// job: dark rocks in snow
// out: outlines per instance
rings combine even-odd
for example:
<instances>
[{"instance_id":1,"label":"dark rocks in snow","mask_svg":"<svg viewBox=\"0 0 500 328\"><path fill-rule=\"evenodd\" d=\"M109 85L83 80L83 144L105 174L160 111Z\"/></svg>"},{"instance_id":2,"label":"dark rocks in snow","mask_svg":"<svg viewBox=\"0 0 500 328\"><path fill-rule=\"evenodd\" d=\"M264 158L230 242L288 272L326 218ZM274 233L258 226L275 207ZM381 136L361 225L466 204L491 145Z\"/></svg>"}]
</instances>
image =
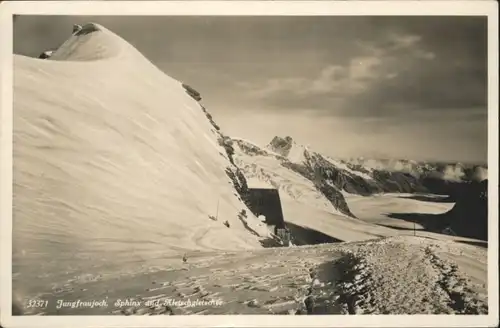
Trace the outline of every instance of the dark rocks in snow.
<instances>
[{"instance_id":1,"label":"dark rocks in snow","mask_svg":"<svg viewBox=\"0 0 500 328\"><path fill-rule=\"evenodd\" d=\"M209 120L212 125L215 129L216 131L220 131L220 127L215 123L211 114L207 112L206 108L203 106L201 106L202 111L206 114L206 116Z\"/></svg>"},{"instance_id":2,"label":"dark rocks in snow","mask_svg":"<svg viewBox=\"0 0 500 328\"><path fill-rule=\"evenodd\" d=\"M190 86L184 83L182 85L183 87L190 96L197 101L201 101L202 99L202 98L200 93Z\"/></svg>"},{"instance_id":3,"label":"dark rocks in snow","mask_svg":"<svg viewBox=\"0 0 500 328\"><path fill-rule=\"evenodd\" d=\"M293 144L293 139L289 136L283 138L276 136L275 136L270 143L270 148L275 152L285 157L288 156Z\"/></svg>"},{"instance_id":4,"label":"dark rocks in snow","mask_svg":"<svg viewBox=\"0 0 500 328\"><path fill-rule=\"evenodd\" d=\"M344 214L354 218L355 216L351 211L344 197L340 191L324 182L317 182L315 185L318 190L331 202L334 207Z\"/></svg>"},{"instance_id":5,"label":"dark rocks in snow","mask_svg":"<svg viewBox=\"0 0 500 328\"><path fill-rule=\"evenodd\" d=\"M466 186L462 193L458 195L454 206L450 211L446 213L446 221L451 229L458 235L488 241L488 180L484 180L479 182L474 181L466 184Z\"/></svg>"},{"instance_id":6,"label":"dark rocks in snow","mask_svg":"<svg viewBox=\"0 0 500 328\"><path fill-rule=\"evenodd\" d=\"M315 303L314 297L312 295L308 295L310 296L307 296L304 302L304 303L306 307L308 315L309 314L313 314L314 307Z\"/></svg>"},{"instance_id":7,"label":"dark rocks in snow","mask_svg":"<svg viewBox=\"0 0 500 328\"><path fill-rule=\"evenodd\" d=\"M226 173L231 180L236 190L246 204L247 194L248 196L248 187L246 179L240 169L234 166L235 167L229 167L225 169Z\"/></svg>"},{"instance_id":8,"label":"dark rocks in snow","mask_svg":"<svg viewBox=\"0 0 500 328\"><path fill-rule=\"evenodd\" d=\"M339 187L332 185L331 180L325 178L322 174L318 174L319 170L316 170L311 167L311 165L302 165L283 160L282 165L300 174L313 182L316 189L320 192L331 202L333 206L341 212L351 217L355 217L353 213L351 212L345 199L341 192Z\"/></svg>"},{"instance_id":9,"label":"dark rocks in snow","mask_svg":"<svg viewBox=\"0 0 500 328\"><path fill-rule=\"evenodd\" d=\"M247 205L248 185L245 177L241 171L236 165L234 161L233 156L235 152L232 139L224 135L220 132L220 128L214 121L211 114L208 112L204 106L201 106L202 111L204 112L207 118L217 131L219 145L223 147L229 160L231 165L227 167L225 171L227 176L230 178L233 185L237 193L245 205Z\"/></svg>"},{"instance_id":10,"label":"dark rocks in snow","mask_svg":"<svg viewBox=\"0 0 500 328\"><path fill-rule=\"evenodd\" d=\"M54 51L55 50L48 50L43 52L37 57L40 59L47 59L51 57Z\"/></svg>"},{"instance_id":11,"label":"dark rocks in snow","mask_svg":"<svg viewBox=\"0 0 500 328\"><path fill-rule=\"evenodd\" d=\"M79 32L83 29L81 25L75 24L74 23L72 33L75 34Z\"/></svg>"},{"instance_id":12,"label":"dark rocks in snow","mask_svg":"<svg viewBox=\"0 0 500 328\"><path fill-rule=\"evenodd\" d=\"M217 140L219 141L219 145L221 145L225 150L231 163L231 164L235 165L234 164L233 156L235 152L232 139L226 136L222 136Z\"/></svg>"},{"instance_id":13,"label":"dark rocks in snow","mask_svg":"<svg viewBox=\"0 0 500 328\"><path fill-rule=\"evenodd\" d=\"M75 25L73 29L74 33L75 36L79 36L86 35L90 34L94 32L100 31L100 30L97 25L96 25L92 23L88 23L90 24L86 24L80 28L75 32Z\"/></svg>"},{"instance_id":14,"label":"dark rocks in snow","mask_svg":"<svg viewBox=\"0 0 500 328\"><path fill-rule=\"evenodd\" d=\"M238 147L244 151L244 153L250 156L256 156L260 155L261 156L266 156L270 154L259 147L242 140L233 140L236 144L237 142Z\"/></svg>"}]
</instances>

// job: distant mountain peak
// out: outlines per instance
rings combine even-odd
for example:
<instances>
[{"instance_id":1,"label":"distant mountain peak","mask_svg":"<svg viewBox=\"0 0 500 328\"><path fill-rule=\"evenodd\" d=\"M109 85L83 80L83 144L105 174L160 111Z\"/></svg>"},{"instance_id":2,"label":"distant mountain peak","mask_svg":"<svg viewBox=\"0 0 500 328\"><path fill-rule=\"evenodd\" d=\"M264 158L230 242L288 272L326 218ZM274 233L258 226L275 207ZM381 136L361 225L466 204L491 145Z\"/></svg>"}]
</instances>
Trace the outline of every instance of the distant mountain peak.
<instances>
[{"instance_id":1,"label":"distant mountain peak","mask_svg":"<svg viewBox=\"0 0 500 328\"><path fill-rule=\"evenodd\" d=\"M275 136L271 141L269 145L268 144L268 148L274 152L286 157L289 155L291 149L294 144L294 143L293 139L289 136L284 137L284 138L277 136Z\"/></svg>"},{"instance_id":2,"label":"distant mountain peak","mask_svg":"<svg viewBox=\"0 0 500 328\"><path fill-rule=\"evenodd\" d=\"M310 155L311 151L308 146L296 143L293 138L289 136L283 137L275 136L266 148L269 150L286 158L292 162L297 162L301 163L306 160L306 157Z\"/></svg>"}]
</instances>

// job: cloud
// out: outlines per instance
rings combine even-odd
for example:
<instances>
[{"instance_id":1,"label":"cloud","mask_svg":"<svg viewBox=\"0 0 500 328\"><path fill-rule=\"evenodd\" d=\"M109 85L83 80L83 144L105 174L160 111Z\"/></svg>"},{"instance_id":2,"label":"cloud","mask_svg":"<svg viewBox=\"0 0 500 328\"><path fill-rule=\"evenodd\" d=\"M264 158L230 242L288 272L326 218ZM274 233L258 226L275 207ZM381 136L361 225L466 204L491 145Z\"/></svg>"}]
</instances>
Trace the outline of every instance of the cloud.
<instances>
[{"instance_id":1,"label":"cloud","mask_svg":"<svg viewBox=\"0 0 500 328\"><path fill-rule=\"evenodd\" d=\"M73 23L98 22L123 37L169 75L193 86L202 93L204 103L229 132L254 140L265 137L267 142L276 134L288 134L319 146L333 154L349 156L380 154L400 158L423 158L471 160L485 160L487 153L487 112L486 107L487 83L487 20L483 17L457 16L306 16L262 16L258 17L194 16L187 17L163 16L148 17L88 16L20 16L14 24L14 52L20 54L37 57L44 50L58 46L68 37Z\"/></svg>"},{"instance_id":2,"label":"cloud","mask_svg":"<svg viewBox=\"0 0 500 328\"><path fill-rule=\"evenodd\" d=\"M404 35L390 32L385 39L377 42L369 41L360 41L356 42L359 52L343 65L335 64L327 65L310 77L276 77L270 78L263 82L259 81L253 83L240 83L239 86L247 90L248 95L271 103L303 107L316 105L320 108L327 106L332 100L337 106L340 102L344 102L363 94L369 93L383 82L397 79L407 68L417 66L416 62L420 63L435 60L435 54L429 50L423 49L420 45L421 37L414 35Z\"/></svg>"},{"instance_id":3,"label":"cloud","mask_svg":"<svg viewBox=\"0 0 500 328\"><path fill-rule=\"evenodd\" d=\"M445 45L437 45L429 34L425 36L393 30L387 30L384 35L370 39L359 39L353 42L357 47L348 60L338 64L334 58L321 69L304 76L271 77L265 81L257 81L244 85L247 95L277 108L315 109L339 116L387 116L410 111L476 109L486 111L487 88L486 81L486 57L471 58L474 47L478 54L482 54L487 44L475 41L462 46L465 48L451 55Z\"/></svg>"},{"instance_id":4,"label":"cloud","mask_svg":"<svg viewBox=\"0 0 500 328\"><path fill-rule=\"evenodd\" d=\"M36 56L42 51L57 46L66 38L72 23L91 20L101 23L129 41L162 69L180 79L194 81L199 89L206 90L206 100L214 99L226 102L229 97L278 110L313 109L335 115L362 117L367 116L388 116L409 111L441 109L454 111L460 108L486 108L486 19L475 17L220 17L150 17L146 20L140 17L58 17L24 16L15 23L15 52ZM230 96L226 88L233 88Z\"/></svg>"}]
</instances>

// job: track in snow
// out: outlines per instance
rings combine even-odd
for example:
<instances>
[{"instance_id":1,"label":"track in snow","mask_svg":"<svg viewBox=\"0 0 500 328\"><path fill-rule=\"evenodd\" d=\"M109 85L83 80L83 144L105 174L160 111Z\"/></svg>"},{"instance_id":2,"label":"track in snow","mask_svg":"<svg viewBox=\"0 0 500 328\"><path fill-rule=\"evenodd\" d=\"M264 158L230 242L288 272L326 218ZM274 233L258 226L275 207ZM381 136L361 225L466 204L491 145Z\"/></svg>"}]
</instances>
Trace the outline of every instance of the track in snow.
<instances>
[{"instance_id":1,"label":"track in snow","mask_svg":"<svg viewBox=\"0 0 500 328\"><path fill-rule=\"evenodd\" d=\"M485 256L485 250L476 247L442 242L420 237L395 237L371 241L261 250L208 255L202 254L188 258L188 262L183 265L180 258L173 262L170 269L148 273L84 282L72 282L39 296L42 300L48 300L51 305L45 309L33 310L26 314L62 314L71 315L94 314L108 315L201 314L394 314L487 313L487 297L482 289L472 280L465 267L458 266L454 260L459 256L478 257ZM108 299L108 306L103 308L55 309L56 299L90 301ZM193 302L202 300L213 303L188 306L187 301Z\"/></svg>"}]
</instances>

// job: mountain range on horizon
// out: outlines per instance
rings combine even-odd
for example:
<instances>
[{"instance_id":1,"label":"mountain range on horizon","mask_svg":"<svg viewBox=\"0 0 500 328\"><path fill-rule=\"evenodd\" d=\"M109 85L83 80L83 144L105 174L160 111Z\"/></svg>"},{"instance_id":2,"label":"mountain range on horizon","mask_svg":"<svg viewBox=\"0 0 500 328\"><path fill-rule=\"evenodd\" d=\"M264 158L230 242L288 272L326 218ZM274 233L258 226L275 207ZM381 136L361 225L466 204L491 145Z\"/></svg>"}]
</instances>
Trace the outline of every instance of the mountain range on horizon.
<instances>
[{"instance_id":1,"label":"mountain range on horizon","mask_svg":"<svg viewBox=\"0 0 500 328\"><path fill-rule=\"evenodd\" d=\"M487 190L487 180L485 176L485 167L480 165L466 166L460 164L424 163L405 161L396 161L399 165L389 166L382 162L376 168L334 159L327 157L313 151L309 148L296 143L290 136L283 138L275 136L267 146L262 148L248 141L240 139L235 139L241 154L250 156L238 162L246 176L257 176L259 180L267 181L271 186L280 189L280 182L272 176L278 171L274 168L265 173L266 165L260 167L254 157L262 157L273 158L276 162L276 166L280 165L311 181L316 189L322 193L340 213L352 217L356 217L350 210L345 198L349 194L367 196L383 193L438 194L447 196L450 201L456 201L457 205L451 213L458 214L468 208L475 208L466 211L481 213L476 220L480 232L470 233L463 227L472 226L462 219L458 225L449 213L443 220L433 219L440 224L432 223L434 231L441 231L448 226L468 236L487 240L487 231L485 227L487 222L486 203L482 205L483 210L478 210L478 205L468 206L469 200L478 197ZM461 212L456 209L463 208Z\"/></svg>"}]
</instances>

